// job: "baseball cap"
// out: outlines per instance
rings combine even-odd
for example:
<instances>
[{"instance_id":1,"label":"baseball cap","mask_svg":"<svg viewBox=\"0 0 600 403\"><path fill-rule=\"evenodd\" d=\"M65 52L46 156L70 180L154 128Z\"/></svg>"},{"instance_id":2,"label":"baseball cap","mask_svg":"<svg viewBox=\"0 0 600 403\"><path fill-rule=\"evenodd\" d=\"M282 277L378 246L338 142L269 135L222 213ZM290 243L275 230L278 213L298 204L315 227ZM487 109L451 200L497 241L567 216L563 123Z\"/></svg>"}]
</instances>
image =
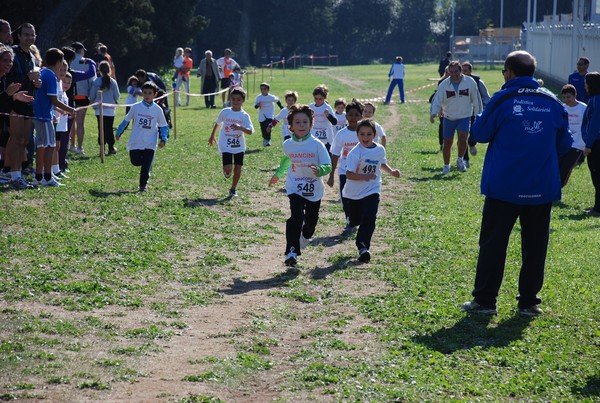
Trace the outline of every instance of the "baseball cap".
<instances>
[{"instance_id":1,"label":"baseball cap","mask_svg":"<svg viewBox=\"0 0 600 403\"><path fill-rule=\"evenodd\" d=\"M75 42L73 42L71 46L73 48L77 51L81 50L82 48L84 51L88 51L87 50L81 42L77 41Z\"/></svg>"}]
</instances>

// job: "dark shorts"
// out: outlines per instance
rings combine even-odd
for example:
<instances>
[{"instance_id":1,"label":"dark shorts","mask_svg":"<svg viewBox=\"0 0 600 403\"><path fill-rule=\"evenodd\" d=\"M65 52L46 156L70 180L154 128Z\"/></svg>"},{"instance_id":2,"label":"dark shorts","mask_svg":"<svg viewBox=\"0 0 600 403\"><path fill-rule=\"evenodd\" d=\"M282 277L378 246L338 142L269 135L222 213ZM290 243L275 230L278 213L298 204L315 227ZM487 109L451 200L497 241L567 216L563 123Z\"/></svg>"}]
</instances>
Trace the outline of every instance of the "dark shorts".
<instances>
[{"instance_id":1,"label":"dark shorts","mask_svg":"<svg viewBox=\"0 0 600 403\"><path fill-rule=\"evenodd\" d=\"M230 85L230 78L221 78L221 89L224 89L229 87Z\"/></svg>"},{"instance_id":2,"label":"dark shorts","mask_svg":"<svg viewBox=\"0 0 600 403\"><path fill-rule=\"evenodd\" d=\"M15 101L17 102L13 102L12 107L14 112L20 115L28 117L33 117L34 115L33 108L33 104L31 103L26 103Z\"/></svg>"},{"instance_id":3,"label":"dark shorts","mask_svg":"<svg viewBox=\"0 0 600 403\"><path fill-rule=\"evenodd\" d=\"M234 154L226 152L222 153L222 158L223 166L230 165L236 165L243 166L244 154L244 152L242 152Z\"/></svg>"},{"instance_id":4,"label":"dark shorts","mask_svg":"<svg viewBox=\"0 0 600 403\"><path fill-rule=\"evenodd\" d=\"M88 98L84 98L86 99L75 99L75 103L76 107L81 107L90 105L90 102Z\"/></svg>"}]
</instances>

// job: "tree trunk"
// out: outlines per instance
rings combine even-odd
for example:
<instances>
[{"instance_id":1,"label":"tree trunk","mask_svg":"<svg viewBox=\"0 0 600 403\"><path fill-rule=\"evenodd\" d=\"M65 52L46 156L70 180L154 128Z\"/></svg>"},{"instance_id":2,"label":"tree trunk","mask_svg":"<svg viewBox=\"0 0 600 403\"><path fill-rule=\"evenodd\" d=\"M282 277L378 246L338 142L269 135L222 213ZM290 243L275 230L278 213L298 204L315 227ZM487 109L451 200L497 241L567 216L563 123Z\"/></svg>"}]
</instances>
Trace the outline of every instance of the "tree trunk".
<instances>
[{"instance_id":1,"label":"tree trunk","mask_svg":"<svg viewBox=\"0 0 600 403\"><path fill-rule=\"evenodd\" d=\"M61 1L53 2L55 6L47 8L51 11L44 17L44 23L36 29L37 33L36 45L40 50L42 57L47 49L54 47L59 47L63 45L61 42L63 38L70 30L77 18L91 2L91 0L59 0ZM72 39L77 41L77 38Z\"/></svg>"},{"instance_id":2,"label":"tree trunk","mask_svg":"<svg viewBox=\"0 0 600 403\"><path fill-rule=\"evenodd\" d=\"M251 39L250 35L251 31L251 23L250 16L252 12L252 0L244 0L239 29L239 40L238 42L240 47L239 56L239 61L240 65L245 66L250 63L250 53Z\"/></svg>"}]
</instances>

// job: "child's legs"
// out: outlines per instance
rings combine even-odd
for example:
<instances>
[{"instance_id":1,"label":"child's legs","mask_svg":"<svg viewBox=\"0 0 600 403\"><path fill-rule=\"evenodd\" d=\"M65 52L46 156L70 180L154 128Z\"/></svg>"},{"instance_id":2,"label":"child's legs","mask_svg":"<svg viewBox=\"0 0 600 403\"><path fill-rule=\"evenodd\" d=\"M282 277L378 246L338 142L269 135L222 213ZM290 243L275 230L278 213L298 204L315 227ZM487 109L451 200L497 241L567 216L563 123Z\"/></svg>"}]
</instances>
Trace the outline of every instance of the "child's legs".
<instances>
[{"instance_id":1,"label":"child's legs","mask_svg":"<svg viewBox=\"0 0 600 403\"><path fill-rule=\"evenodd\" d=\"M356 245L359 250L363 248L370 249L371 239L376 226L376 219L380 197L377 193L368 196L360 200L352 200L352 203L356 205L355 208L358 215L360 216L359 221L359 227L356 238Z\"/></svg>"},{"instance_id":2,"label":"child's legs","mask_svg":"<svg viewBox=\"0 0 600 403\"><path fill-rule=\"evenodd\" d=\"M236 165L238 164L234 165L232 183L231 188L233 189L237 189L237 185L241 176L243 166L241 165Z\"/></svg>"},{"instance_id":3,"label":"child's legs","mask_svg":"<svg viewBox=\"0 0 600 403\"><path fill-rule=\"evenodd\" d=\"M304 224L302 228L302 234L306 239L310 239L314 234L319 217L319 211L321 202L320 200L315 202L311 201L305 201L305 205Z\"/></svg>"},{"instance_id":4,"label":"child's legs","mask_svg":"<svg viewBox=\"0 0 600 403\"><path fill-rule=\"evenodd\" d=\"M264 140L270 141L271 137L271 132L270 134L267 130L267 128L272 121L272 119L266 119L265 121L261 122L260 123L261 133Z\"/></svg>"},{"instance_id":5,"label":"child's legs","mask_svg":"<svg viewBox=\"0 0 600 403\"><path fill-rule=\"evenodd\" d=\"M304 209L306 201L307 200L296 194L288 195L290 203L290 210L291 214L286 223L286 247L285 254L288 254L293 247L296 254L300 255L301 253L299 240L304 220Z\"/></svg>"},{"instance_id":6,"label":"child's legs","mask_svg":"<svg viewBox=\"0 0 600 403\"><path fill-rule=\"evenodd\" d=\"M392 80L388 88L388 93L387 91L385 102L390 102L391 97L393 93L393 91L396 85L396 80Z\"/></svg>"},{"instance_id":7,"label":"child's legs","mask_svg":"<svg viewBox=\"0 0 600 403\"><path fill-rule=\"evenodd\" d=\"M404 93L404 86L403 79L399 79L398 82L398 87L400 95L401 102L403 103L405 102Z\"/></svg>"},{"instance_id":8,"label":"child's legs","mask_svg":"<svg viewBox=\"0 0 600 403\"><path fill-rule=\"evenodd\" d=\"M9 125L10 136L7 143L6 152L10 158L10 163L11 171L16 172L21 172L22 164L24 157L24 151L29 141L29 133L31 130L33 120L14 116L10 116L10 127Z\"/></svg>"},{"instance_id":9,"label":"child's legs","mask_svg":"<svg viewBox=\"0 0 600 403\"><path fill-rule=\"evenodd\" d=\"M36 170L36 175L40 175L42 174L44 170L45 153L45 149L44 147L41 147L37 148L35 157L36 163L36 167L35 172Z\"/></svg>"},{"instance_id":10,"label":"child's legs","mask_svg":"<svg viewBox=\"0 0 600 403\"><path fill-rule=\"evenodd\" d=\"M139 183L140 187L144 187L147 185L150 174L151 169L153 164L155 151L151 149L145 149L141 151L141 160L140 179Z\"/></svg>"},{"instance_id":11,"label":"child's legs","mask_svg":"<svg viewBox=\"0 0 600 403\"><path fill-rule=\"evenodd\" d=\"M44 164L43 167L45 176L50 176L52 173L52 164L54 153L54 151L55 147L49 147L41 148L41 147L36 150L38 151L43 150L44 157L43 155Z\"/></svg>"},{"instance_id":12,"label":"child's legs","mask_svg":"<svg viewBox=\"0 0 600 403\"><path fill-rule=\"evenodd\" d=\"M349 208L349 199L343 197L342 193L346 183L347 178L345 174L343 175L339 175L339 179L340 195L343 209L346 219L347 223L349 223L349 215L350 217Z\"/></svg>"},{"instance_id":13,"label":"child's legs","mask_svg":"<svg viewBox=\"0 0 600 403\"><path fill-rule=\"evenodd\" d=\"M115 141L113 125L114 125L114 116L103 116L104 140L106 144L108 144L110 151L114 148Z\"/></svg>"},{"instance_id":14,"label":"child's legs","mask_svg":"<svg viewBox=\"0 0 600 403\"><path fill-rule=\"evenodd\" d=\"M132 165L135 166L142 166L143 160L143 150L133 149L135 150L130 150L130 160Z\"/></svg>"},{"instance_id":15,"label":"child's legs","mask_svg":"<svg viewBox=\"0 0 600 403\"><path fill-rule=\"evenodd\" d=\"M77 146L77 148L81 149L83 143L85 131L85 124L84 124L87 111L87 109L81 109L76 111L76 118L75 116L76 124Z\"/></svg>"}]
</instances>

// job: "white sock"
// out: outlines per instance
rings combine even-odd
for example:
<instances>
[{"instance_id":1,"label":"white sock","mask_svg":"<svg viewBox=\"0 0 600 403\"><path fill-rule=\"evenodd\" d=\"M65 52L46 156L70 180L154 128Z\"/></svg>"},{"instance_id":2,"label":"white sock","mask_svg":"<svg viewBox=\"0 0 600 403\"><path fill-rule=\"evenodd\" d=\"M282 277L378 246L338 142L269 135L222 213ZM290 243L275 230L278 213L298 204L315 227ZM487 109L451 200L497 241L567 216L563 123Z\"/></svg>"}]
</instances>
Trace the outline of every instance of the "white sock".
<instances>
[{"instance_id":1,"label":"white sock","mask_svg":"<svg viewBox=\"0 0 600 403\"><path fill-rule=\"evenodd\" d=\"M60 168L58 164L54 165L52 165L52 171L54 175L55 173L55 175L59 173L60 172Z\"/></svg>"},{"instance_id":2,"label":"white sock","mask_svg":"<svg viewBox=\"0 0 600 403\"><path fill-rule=\"evenodd\" d=\"M444 164L445 169L446 168L449 168L450 166L450 164Z\"/></svg>"},{"instance_id":3,"label":"white sock","mask_svg":"<svg viewBox=\"0 0 600 403\"><path fill-rule=\"evenodd\" d=\"M457 161L462 162L463 161L463 157L459 157L458 156Z\"/></svg>"},{"instance_id":4,"label":"white sock","mask_svg":"<svg viewBox=\"0 0 600 403\"><path fill-rule=\"evenodd\" d=\"M11 178L14 181L18 180L21 176L21 172L19 171L12 171L10 172Z\"/></svg>"}]
</instances>

